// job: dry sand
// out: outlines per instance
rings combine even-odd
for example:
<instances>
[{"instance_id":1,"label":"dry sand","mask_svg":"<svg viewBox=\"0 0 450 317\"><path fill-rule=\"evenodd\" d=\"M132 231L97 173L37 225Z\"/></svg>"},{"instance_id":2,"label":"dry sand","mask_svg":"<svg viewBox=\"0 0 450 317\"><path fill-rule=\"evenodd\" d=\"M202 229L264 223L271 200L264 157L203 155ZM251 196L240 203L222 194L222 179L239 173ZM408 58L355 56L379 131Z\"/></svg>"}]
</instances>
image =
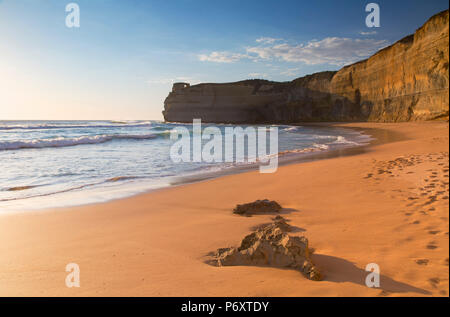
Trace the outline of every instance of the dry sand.
<instances>
[{"instance_id":1,"label":"dry sand","mask_svg":"<svg viewBox=\"0 0 450 317\"><path fill-rule=\"evenodd\" d=\"M427 122L423 123L380 124L371 123L341 124L350 127L375 128L399 133L404 137L396 141L372 146L362 154L282 166L275 174L260 174L256 171L171 188L106 203L78 207L0 216L0 296L292 296L449 296L449 262L448 147L448 122ZM323 281L309 281L295 270L264 267L215 267L204 263L207 253L221 247L236 245L256 225L270 221L270 215L243 217L231 213L234 205L264 198L276 200L284 207L283 216L291 220L290 224L297 227L297 234L305 234L315 250L313 260L325 276ZM79 264L81 271L81 288L65 287L65 265L72 262ZM377 263L381 271L381 288L366 288L364 281L367 274L364 269L368 263Z\"/></svg>"}]
</instances>

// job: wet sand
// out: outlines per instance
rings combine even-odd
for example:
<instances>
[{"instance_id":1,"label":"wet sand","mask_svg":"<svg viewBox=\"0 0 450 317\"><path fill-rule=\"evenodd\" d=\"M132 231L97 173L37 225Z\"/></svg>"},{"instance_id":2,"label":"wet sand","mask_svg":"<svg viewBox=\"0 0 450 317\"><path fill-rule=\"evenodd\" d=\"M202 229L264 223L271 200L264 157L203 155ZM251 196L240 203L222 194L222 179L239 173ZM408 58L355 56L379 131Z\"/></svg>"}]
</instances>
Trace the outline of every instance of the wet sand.
<instances>
[{"instance_id":1,"label":"wet sand","mask_svg":"<svg viewBox=\"0 0 450 317\"><path fill-rule=\"evenodd\" d=\"M379 141L370 146L326 158L282 166L273 174L262 174L252 171L174 187L111 202L78 207L3 215L0 218L0 296L312 296L448 296L449 227L448 186L449 182L448 137L448 123L438 122L381 124L373 123L336 124L366 130L373 129ZM282 213L297 229L293 234L306 235L315 251L312 259L324 275L324 281L309 281L295 270L264 267L214 267L205 263L208 253L222 247L235 246L254 226L271 221L269 215L242 217L231 213L236 204L266 198L276 200L284 207ZM378 263L381 273L381 288L369 288L364 285L367 263ZM67 288L65 267L69 262L80 265L81 288Z\"/></svg>"}]
</instances>

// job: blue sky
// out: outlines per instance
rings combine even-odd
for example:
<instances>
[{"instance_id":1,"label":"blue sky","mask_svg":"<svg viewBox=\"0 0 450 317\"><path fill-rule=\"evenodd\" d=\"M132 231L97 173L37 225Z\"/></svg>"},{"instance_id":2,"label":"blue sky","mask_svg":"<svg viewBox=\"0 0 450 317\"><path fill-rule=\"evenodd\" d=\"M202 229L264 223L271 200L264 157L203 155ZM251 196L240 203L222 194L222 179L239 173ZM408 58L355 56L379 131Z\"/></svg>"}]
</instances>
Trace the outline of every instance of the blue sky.
<instances>
[{"instance_id":1,"label":"blue sky","mask_svg":"<svg viewBox=\"0 0 450 317\"><path fill-rule=\"evenodd\" d=\"M434 14L448 8L448 1L433 0L425 1L373 1L379 4L381 13L381 28L367 28L365 6L369 1L269 1L231 0L223 1L183 0L161 1L115 0L0 0L0 119L162 119L163 102L171 88L172 81L203 82L226 82L252 78L263 78L280 81L285 81L317 71L338 69L344 65L366 57L381 48L413 32ZM72 1L80 6L80 28L67 28L65 6Z\"/></svg>"}]
</instances>

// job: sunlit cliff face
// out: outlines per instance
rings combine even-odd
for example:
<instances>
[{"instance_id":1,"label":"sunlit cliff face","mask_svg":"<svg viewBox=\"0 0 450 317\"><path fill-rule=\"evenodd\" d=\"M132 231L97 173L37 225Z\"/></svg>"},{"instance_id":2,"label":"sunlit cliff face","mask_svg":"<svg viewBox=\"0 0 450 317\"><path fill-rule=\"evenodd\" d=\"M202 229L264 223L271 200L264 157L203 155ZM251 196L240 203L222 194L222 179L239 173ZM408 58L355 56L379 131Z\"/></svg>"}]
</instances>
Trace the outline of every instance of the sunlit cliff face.
<instances>
[{"instance_id":1,"label":"sunlit cliff face","mask_svg":"<svg viewBox=\"0 0 450 317\"><path fill-rule=\"evenodd\" d=\"M183 87L177 84L165 101L164 118L169 121L188 122L195 118L200 118L206 122L245 123L288 123L306 121L372 121L391 122L417 120L428 120L448 116L449 106L449 63L449 14L448 10L432 17L415 33L380 51L368 59L345 67L337 72L323 72L299 78L291 82L281 83L259 80L250 80L226 84L205 84Z\"/></svg>"}]
</instances>

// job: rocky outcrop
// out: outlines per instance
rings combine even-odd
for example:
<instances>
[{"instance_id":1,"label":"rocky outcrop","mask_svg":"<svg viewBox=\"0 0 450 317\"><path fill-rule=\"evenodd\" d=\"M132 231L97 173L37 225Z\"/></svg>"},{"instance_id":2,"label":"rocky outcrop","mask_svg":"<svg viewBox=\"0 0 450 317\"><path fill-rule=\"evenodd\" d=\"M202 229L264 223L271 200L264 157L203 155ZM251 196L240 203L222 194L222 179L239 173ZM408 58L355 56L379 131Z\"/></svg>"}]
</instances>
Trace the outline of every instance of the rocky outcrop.
<instances>
[{"instance_id":1,"label":"rocky outcrop","mask_svg":"<svg viewBox=\"0 0 450 317\"><path fill-rule=\"evenodd\" d=\"M240 247L219 249L214 255L210 263L219 266L252 265L259 266L288 267L296 269L303 273L306 278L313 280L320 280L322 277L318 269L315 267L310 258L310 251L308 247L308 239L303 236L290 236L286 233L290 227L282 217L277 217L278 219L273 223L263 226L256 231L246 236L242 241Z\"/></svg>"},{"instance_id":2,"label":"rocky outcrop","mask_svg":"<svg viewBox=\"0 0 450 317\"><path fill-rule=\"evenodd\" d=\"M191 122L193 118L200 118L205 122L228 123L288 123L308 121L375 121L388 122L422 120L429 120L448 117L449 103L449 11L447 10L432 17L413 34L378 52L366 60L344 67L337 72L320 72L287 82L275 82L264 80L247 80L233 83L217 84L180 85L176 86L166 99L163 114L166 121Z\"/></svg>"}]
</instances>

